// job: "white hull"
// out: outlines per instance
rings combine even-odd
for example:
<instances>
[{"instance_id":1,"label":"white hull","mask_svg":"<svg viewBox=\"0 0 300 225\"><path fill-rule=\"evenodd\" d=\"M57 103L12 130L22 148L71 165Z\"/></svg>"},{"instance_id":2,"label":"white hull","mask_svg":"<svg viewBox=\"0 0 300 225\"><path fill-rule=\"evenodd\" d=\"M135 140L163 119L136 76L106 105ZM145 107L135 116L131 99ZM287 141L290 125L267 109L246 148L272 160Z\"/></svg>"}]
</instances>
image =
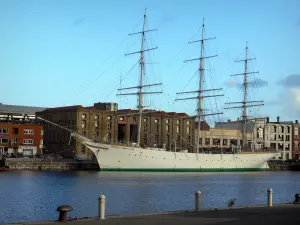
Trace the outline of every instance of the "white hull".
<instances>
[{"instance_id":1,"label":"white hull","mask_svg":"<svg viewBox=\"0 0 300 225\"><path fill-rule=\"evenodd\" d=\"M200 154L190 153L163 151L156 149L146 149L134 147L114 146L116 145L93 143L95 142L84 141L84 144L96 155L101 171L156 171L185 172L200 171L204 172L215 171L260 171L269 169L267 161L276 156L276 153L263 153L241 154Z\"/></svg>"}]
</instances>

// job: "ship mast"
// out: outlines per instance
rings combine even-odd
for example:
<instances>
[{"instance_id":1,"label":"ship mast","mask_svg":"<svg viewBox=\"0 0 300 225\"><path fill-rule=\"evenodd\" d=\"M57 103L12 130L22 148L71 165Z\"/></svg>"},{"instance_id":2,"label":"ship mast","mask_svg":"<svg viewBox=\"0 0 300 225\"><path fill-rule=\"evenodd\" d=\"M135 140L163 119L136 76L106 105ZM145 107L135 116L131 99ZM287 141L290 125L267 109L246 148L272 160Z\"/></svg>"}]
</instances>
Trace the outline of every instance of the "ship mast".
<instances>
[{"instance_id":1,"label":"ship mast","mask_svg":"<svg viewBox=\"0 0 300 225\"><path fill-rule=\"evenodd\" d=\"M239 108L243 108L242 115L242 146L241 146L244 151L248 151L247 136L246 131L247 133L247 124L249 120L248 117L247 112L247 108L249 107L260 106L264 106L263 101L247 101L248 91L248 75L251 74L255 74L259 73L258 71L254 72L248 72L248 61L254 60L257 58L248 58L248 43L246 43L245 55L245 59L234 61L237 62L243 62L245 63L244 68L244 73L234 74L230 75L233 76L240 76L240 75L244 76L243 87L243 101L241 102L234 102L224 103L227 104L243 104L239 106L226 107L225 109ZM252 105L248 105L250 102L251 104ZM257 104L252 104L253 103L259 103Z\"/></svg>"},{"instance_id":2,"label":"ship mast","mask_svg":"<svg viewBox=\"0 0 300 225\"><path fill-rule=\"evenodd\" d=\"M216 57L219 55L208 56L204 56L204 41L215 39L215 37L211 38L205 38L204 35L205 27L204 23L204 19L203 17L202 32L202 39L195 41L188 42L189 44L194 43L196 43L201 42L200 58L191 59L189 60L185 60L184 62L196 61L199 60L199 86L198 90L195 91L179 92L176 94L185 94L198 93L197 97L179 98L175 99L178 100L184 100L197 99L197 117L196 115L198 122L197 133L196 144L195 144L197 149L196 150L197 156L198 156L200 144L199 142L199 138L201 138L201 121L205 121L205 116L209 116L214 115L223 114L222 112L206 114L202 113L204 112L203 105L203 99L211 97L223 96L225 95L203 95L204 92L223 90L223 88L213 89L209 89L203 90L204 76L204 59L213 58L211 57ZM202 142L201 144L201 150L202 148Z\"/></svg>"},{"instance_id":3,"label":"ship mast","mask_svg":"<svg viewBox=\"0 0 300 225\"><path fill-rule=\"evenodd\" d=\"M163 92L145 92L144 93L143 88L148 87L160 85L163 83L149 84L145 85L143 82L143 79L145 75L145 61L144 52L154 50L158 48L158 47L151 48L147 49L144 48L145 42L146 40L145 33L155 31L158 29L145 30L146 26L146 18L147 20L146 11L146 7L145 9L143 21L143 26L142 31L134 33L130 33L129 36L134 35L141 34L142 36L141 46L141 50L136 52L125 54L125 56L136 54L140 54L139 64L140 64L139 85L134 87L121 88L117 89L120 90L138 89L138 92L134 93L130 93L116 94L119 95L137 95L138 97L138 107L137 105L139 118L138 126L137 141L137 145L140 146L141 132L142 119L143 109L146 106L143 106L143 96L147 94L158 94Z\"/></svg>"}]
</instances>

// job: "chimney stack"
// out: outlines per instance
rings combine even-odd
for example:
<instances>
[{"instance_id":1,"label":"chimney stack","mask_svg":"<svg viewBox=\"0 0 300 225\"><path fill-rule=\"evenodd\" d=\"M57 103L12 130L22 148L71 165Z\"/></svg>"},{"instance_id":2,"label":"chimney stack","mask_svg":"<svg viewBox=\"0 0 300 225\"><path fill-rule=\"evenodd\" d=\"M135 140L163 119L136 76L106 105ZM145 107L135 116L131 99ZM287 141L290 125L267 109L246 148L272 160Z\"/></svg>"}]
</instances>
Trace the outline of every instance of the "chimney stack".
<instances>
[{"instance_id":1,"label":"chimney stack","mask_svg":"<svg viewBox=\"0 0 300 225\"><path fill-rule=\"evenodd\" d=\"M280 117L278 115L277 117L277 123L281 122L280 121Z\"/></svg>"},{"instance_id":2,"label":"chimney stack","mask_svg":"<svg viewBox=\"0 0 300 225\"><path fill-rule=\"evenodd\" d=\"M267 119L267 123L269 123L269 117L265 118Z\"/></svg>"},{"instance_id":3,"label":"chimney stack","mask_svg":"<svg viewBox=\"0 0 300 225\"><path fill-rule=\"evenodd\" d=\"M298 124L298 120L295 120L295 123Z\"/></svg>"}]
</instances>

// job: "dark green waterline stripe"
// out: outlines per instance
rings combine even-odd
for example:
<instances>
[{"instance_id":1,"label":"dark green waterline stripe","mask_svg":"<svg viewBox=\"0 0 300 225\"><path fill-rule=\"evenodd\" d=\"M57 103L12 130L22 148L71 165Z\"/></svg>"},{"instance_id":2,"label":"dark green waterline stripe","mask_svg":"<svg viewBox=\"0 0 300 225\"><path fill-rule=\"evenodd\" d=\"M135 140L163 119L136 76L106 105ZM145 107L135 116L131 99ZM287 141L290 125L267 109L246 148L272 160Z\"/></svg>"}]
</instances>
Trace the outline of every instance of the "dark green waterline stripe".
<instances>
[{"instance_id":1,"label":"dark green waterline stripe","mask_svg":"<svg viewBox=\"0 0 300 225\"><path fill-rule=\"evenodd\" d=\"M251 171L267 171L270 169L266 168L102 168L99 170L104 171L123 171L142 172L232 172Z\"/></svg>"}]
</instances>

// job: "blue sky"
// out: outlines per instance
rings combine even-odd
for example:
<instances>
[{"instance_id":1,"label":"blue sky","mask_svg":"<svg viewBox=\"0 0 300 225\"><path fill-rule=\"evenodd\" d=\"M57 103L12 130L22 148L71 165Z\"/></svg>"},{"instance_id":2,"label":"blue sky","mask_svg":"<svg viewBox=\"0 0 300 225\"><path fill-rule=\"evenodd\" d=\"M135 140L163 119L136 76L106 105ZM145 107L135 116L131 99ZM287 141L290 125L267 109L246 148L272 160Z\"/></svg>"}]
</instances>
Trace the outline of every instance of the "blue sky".
<instances>
[{"instance_id":1,"label":"blue sky","mask_svg":"<svg viewBox=\"0 0 300 225\"><path fill-rule=\"evenodd\" d=\"M199 57L200 48L199 44L187 44L188 40L200 40L202 20L205 16L205 36L217 38L206 43L206 55L217 55L219 56L206 61L205 88L223 88L224 97L210 99L203 103L208 112L223 111L225 115L209 117L209 122L228 119L236 119L240 114L241 110L223 110L225 101L242 101L242 92L239 84L243 77L230 77L230 74L243 72L243 64L233 62L244 57L246 41L248 42L250 57L257 57L250 64L251 71L259 71L259 74L250 75L249 79L253 84L249 91L249 100L264 100L265 106L248 110L250 116L270 116L273 121L278 114L283 120L300 119L300 9L300 2L296 0L282 1L271 0L261 1L213 0L157 1L137 1L56 0L32 1L0 0L0 69L2 94L0 100L3 104L12 104L51 107L79 104L88 106L100 101L109 101L118 102L121 108L135 108L137 100L135 96L118 97L116 92L122 78L121 87L133 86L138 83L138 66L131 69L138 61L138 55L124 56L125 53L138 51L140 47L140 36L128 36L128 33L140 31L145 6L147 7L148 29L157 28L158 30L147 35L147 47L159 46L157 50L147 53L146 58L147 83L163 82L163 86L151 90L162 90L163 94L145 98L145 103L154 108L169 111L185 112L191 115L195 114L196 106L195 101L175 102L176 92L197 89L198 77L195 73L199 62L183 63L183 60Z\"/></svg>"}]
</instances>

